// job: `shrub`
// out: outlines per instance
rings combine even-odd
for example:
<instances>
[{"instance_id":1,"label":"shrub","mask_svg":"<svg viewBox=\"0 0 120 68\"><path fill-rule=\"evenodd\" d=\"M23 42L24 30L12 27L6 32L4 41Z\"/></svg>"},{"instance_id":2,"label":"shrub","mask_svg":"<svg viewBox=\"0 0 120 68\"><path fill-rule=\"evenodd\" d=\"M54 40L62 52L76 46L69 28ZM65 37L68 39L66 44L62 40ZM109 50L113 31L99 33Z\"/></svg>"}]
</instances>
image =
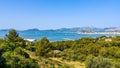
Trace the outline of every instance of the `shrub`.
<instances>
[{"instance_id":1,"label":"shrub","mask_svg":"<svg viewBox=\"0 0 120 68\"><path fill-rule=\"evenodd\" d=\"M96 57L90 56L86 62L86 68L112 68L113 66L112 62L110 60L99 56L100 57Z\"/></svg>"}]
</instances>

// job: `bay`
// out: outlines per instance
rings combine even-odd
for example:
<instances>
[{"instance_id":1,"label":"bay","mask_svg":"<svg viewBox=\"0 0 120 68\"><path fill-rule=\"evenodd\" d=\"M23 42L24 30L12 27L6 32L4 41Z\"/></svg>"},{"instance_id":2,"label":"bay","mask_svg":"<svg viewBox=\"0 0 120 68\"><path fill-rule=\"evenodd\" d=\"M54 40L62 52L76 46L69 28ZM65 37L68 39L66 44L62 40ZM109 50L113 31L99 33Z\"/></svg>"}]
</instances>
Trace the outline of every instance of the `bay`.
<instances>
[{"instance_id":1,"label":"bay","mask_svg":"<svg viewBox=\"0 0 120 68\"><path fill-rule=\"evenodd\" d=\"M39 40L43 37L47 37L50 41L58 41L71 40L75 40L85 37L94 37L92 38L103 36L116 36L120 34L79 34L75 32L67 32L53 31L48 31L44 30L46 31L42 30L44 31L17 31L21 37L25 38L26 39L32 39ZM0 38L4 38L7 33L9 32L7 31L0 31Z\"/></svg>"}]
</instances>

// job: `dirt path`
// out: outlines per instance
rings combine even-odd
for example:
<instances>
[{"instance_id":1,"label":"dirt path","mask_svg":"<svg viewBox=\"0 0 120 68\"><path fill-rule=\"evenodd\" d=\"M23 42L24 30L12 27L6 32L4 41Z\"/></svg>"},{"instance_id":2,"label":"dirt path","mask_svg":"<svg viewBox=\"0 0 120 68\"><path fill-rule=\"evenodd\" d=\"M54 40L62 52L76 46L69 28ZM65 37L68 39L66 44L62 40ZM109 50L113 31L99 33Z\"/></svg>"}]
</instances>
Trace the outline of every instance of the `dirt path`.
<instances>
[{"instance_id":1,"label":"dirt path","mask_svg":"<svg viewBox=\"0 0 120 68\"><path fill-rule=\"evenodd\" d=\"M35 59L39 59L39 57L35 55L35 53L28 50L26 50L24 49L25 52L29 54L30 58Z\"/></svg>"}]
</instances>

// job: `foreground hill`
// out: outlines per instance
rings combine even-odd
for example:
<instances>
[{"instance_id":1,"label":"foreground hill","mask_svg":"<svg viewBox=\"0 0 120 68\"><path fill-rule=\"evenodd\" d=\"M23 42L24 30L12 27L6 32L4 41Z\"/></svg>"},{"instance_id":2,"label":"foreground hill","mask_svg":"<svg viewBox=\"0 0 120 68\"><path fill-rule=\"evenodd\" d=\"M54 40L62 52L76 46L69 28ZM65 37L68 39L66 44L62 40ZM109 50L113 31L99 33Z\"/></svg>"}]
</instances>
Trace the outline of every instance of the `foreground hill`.
<instances>
[{"instance_id":1,"label":"foreground hill","mask_svg":"<svg viewBox=\"0 0 120 68\"><path fill-rule=\"evenodd\" d=\"M59 41L51 42L45 37L44 37L40 40L32 42L27 40L25 40L21 37L19 35L15 30L10 30L8 34L6 35L4 39L0 39L0 67L3 68L120 68L120 36L113 36L115 37L109 36L105 36L94 38L92 38L88 37L77 40L71 41L73 40L63 41Z\"/></svg>"}]
</instances>

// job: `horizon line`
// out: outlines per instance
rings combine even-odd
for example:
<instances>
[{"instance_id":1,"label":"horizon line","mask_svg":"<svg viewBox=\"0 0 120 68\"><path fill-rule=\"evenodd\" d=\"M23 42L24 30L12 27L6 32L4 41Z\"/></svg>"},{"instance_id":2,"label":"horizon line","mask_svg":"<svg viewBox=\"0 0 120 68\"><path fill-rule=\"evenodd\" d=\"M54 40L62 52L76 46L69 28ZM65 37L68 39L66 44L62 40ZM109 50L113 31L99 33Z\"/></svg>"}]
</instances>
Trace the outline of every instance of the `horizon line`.
<instances>
[{"instance_id":1,"label":"horizon line","mask_svg":"<svg viewBox=\"0 0 120 68\"><path fill-rule=\"evenodd\" d=\"M36 28L38 27L34 28L35 27L31 28L23 29L9 28L5 28L1 29L0 30L7 30L14 29L19 31L24 30L36 29L41 30L55 30L62 29L66 29L79 28L83 28L87 27L92 28L104 28L102 29L107 28L116 28L120 27L120 26L116 26L108 27L101 27L89 26L82 26L80 27L67 27L55 28L44 29Z\"/></svg>"}]
</instances>

